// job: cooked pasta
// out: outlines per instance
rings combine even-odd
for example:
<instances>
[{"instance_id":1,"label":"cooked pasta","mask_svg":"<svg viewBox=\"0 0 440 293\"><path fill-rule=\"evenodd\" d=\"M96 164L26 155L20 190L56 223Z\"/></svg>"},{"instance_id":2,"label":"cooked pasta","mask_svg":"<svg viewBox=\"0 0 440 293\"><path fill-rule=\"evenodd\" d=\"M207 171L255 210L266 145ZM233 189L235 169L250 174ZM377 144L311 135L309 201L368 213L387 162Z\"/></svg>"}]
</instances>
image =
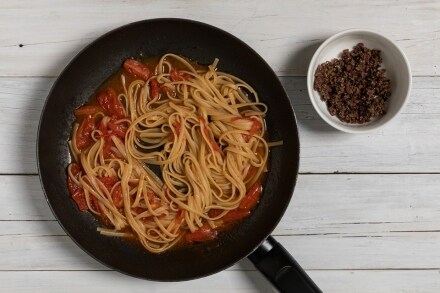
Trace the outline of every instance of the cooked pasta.
<instances>
[{"instance_id":1,"label":"cooked pasta","mask_svg":"<svg viewBox=\"0 0 440 293\"><path fill-rule=\"evenodd\" d=\"M265 104L260 102L254 89L245 82L234 76L217 70L217 59L207 67L198 66L177 55L167 54L162 56L154 67L132 59L127 59L123 66L124 70L118 73L120 92L109 86L97 94L96 100L75 110L77 120L72 129L72 138L69 144L74 162L67 167L69 192L80 210L90 212L100 217L107 227L97 229L104 235L123 237L134 235L149 252L161 253L180 243L202 242L214 239L221 228L228 224L247 217L258 202L261 192L261 178L267 167L268 147L264 118L267 108Z\"/></svg>"}]
</instances>

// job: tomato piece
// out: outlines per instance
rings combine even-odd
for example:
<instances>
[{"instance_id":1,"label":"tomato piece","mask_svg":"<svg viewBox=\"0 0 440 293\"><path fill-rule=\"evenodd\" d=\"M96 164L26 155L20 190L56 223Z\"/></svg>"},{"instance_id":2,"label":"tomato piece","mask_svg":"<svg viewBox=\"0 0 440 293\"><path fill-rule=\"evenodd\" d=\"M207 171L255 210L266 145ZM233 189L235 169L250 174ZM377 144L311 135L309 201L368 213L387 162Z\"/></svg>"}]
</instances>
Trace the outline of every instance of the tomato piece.
<instances>
[{"instance_id":1,"label":"tomato piece","mask_svg":"<svg viewBox=\"0 0 440 293\"><path fill-rule=\"evenodd\" d=\"M174 130L176 133L176 135L174 134L174 132L171 133L170 134L168 137L168 141L171 141L172 142L177 135L178 137L182 128L182 125L178 122L176 122L172 124L174 128Z\"/></svg>"},{"instance_id":2,"label":"tomato piece","mask_svg":"<svg viewBox=\"0 0 440 293\"><path fill-rule=\"evenodd\" d=\"M176 225L174 229L174 233L179 235L183 232L180 225L182 224L185 218L186 211L184 210L180 210L177 214L174 220L175 225Z\"/></svg>"},{"instance_id":3,"label":"tomato piece","mask_svg":"<svg viewBox=\"0 0 440 293\"><path fill-rule=\"evenodd\" d=\"M188 73L183 73L178 70L175 68L173 68L170 73L170 77L173 82L187 80L191 77Z\"/></svg>"},{"instance_id":4,"label":"tomato piece","mask_svg":"<svg viewBox=\"0 0 440 293\"><path fill-rule=\"evenodd\" d=\"M116 95L116 94L112 89L108 89L98 93L96 98L101 107L106 111L106 114L109 114L110 111L112 106L111 104L113 99L113 94Z\"/></svg>"},{"instance_id":5,"label":"tomato piece","mask_svg":"<svg viewBox=\"0 0 440 293\"><path fill-rule=\"evenodd\" d=\"M134 211L136 214L140 214L148 210L141 207L137 206L139 207L133 207L131 208L133 212Z\"/></svg>"},{"instance_id":6,"label":"tomato piece","mask_svg":"<svg viewBox=\"0 0 440 293\"><path fill-rule=\"evenodd\" d=\"M136 60L132 59L126 59L123 65L124 69L126 70L133 75L145 81L149 79L150 75L150 71L148 67L144 64Z\"/></svg>"},{"instance_id":7,"label":"tomato piece","mask_svg":"<svg viewBox=\"0 0 440 293\"><path fill-rule=\"evenodd\" d=\"M106 125L104 123L104 119L102 119L99 124L98 129L102 134L102 136L104 136L108 134L108 130Z\"/></svg>"},{"instance_id":8,"label":"tomato piece","mask_svg":"<svg viewBox=\"0 0 440 293\"><path fill-rule=\"evenodd\" d=\"M98 92L97 98L98 102L100 105L106 112L109 116L114 116L118 119L126 118L125 117L125 110L116 93L112 88L107 88L107 89L99 93Z\"/></svg>"},{"instance_id":9,"label":"tomato piece","mask_svg":"<svg viewBox=\"0 0 440 293\"><path fill-rule=\"evenodd\" d=\"M236 209L229 212L224 216L221 219L225 221L226 222L234 222L242 219L250 215L250 211L248 210L240 209Z\"/></svg>"},{"instance_id":10,"label":"tomato piece","mask_svg":"<svg viewBox=\"0 0 440 293\"><path fill-rule=\"evenodd\" d=\"M230 211L224 215L221 219L225 222L234 222L242 219L250 215L250 210L255 207L258 202L261 195L262 188L261 184L257 182L250 188L237 209ZM220 209L211 209L208 214L211 217L217 217L224 211Z\"/></svg>"},{"instance_id":11,"label":"tomato piece","mask_svg":"<svg viewBox=\"0 0 440 293\"><path fill-rule=\"evenodd\" d=\"M215 140L211 139L210 138L211 147L212 145L213 150L219 153L221 153L221 150L219 146Z\"/></svg>"},{"instance_id":12,"label":"tomato piece","mask_svg":"<svg viewBox=\"0 0 440 293\"><path fill-rule=\"evenodd\" d=\"M100 130L102 134L102 135L100 136L104 138L103 155L105 159L110 158L111 150L111 149L114 145L114 144L110 137L112 135L108 133L108 130L106 126L103 122L103 120L102 119L98 129Z\"/></svg>"},{"instance_id":13,"label":"tomato piece","mask_svg":"<svg viewBox=\"0 0 440 293\"><path fill-rule=\"evenodd\" d=\"M245 177L245 180L247 180L253 177L256 173L258 169L254 166L252 164L249 168Z\"/></svg>"},{"instance_id":14,"label":"tomato piece","mask_svg":"<svg viewBox=\"0 0 440 293\"><path fill-rule=\"evenodd\" d=\"M68 178L68 190L70 195L73 195L76 191L80 189L80 187L74 183L72 179L71 179L69 175Z\"/></svg>"},{"instance_id":15,"label":"tomato piece","mask_svg":"<svg viewBox=\"0 0 440 293\"><path fill-rule=\"evenodd\" d=\"M113 186L118 180L119 179L115 176L106 176L104 177L98 178L105 186L109 191L111 190Z\"/></svg>"},{"instance_id":16,"label":"tomato piece","mask_svg":"<svg viewBox=\"0 0 440 293\"><path fill-rule=\"evenodd\" d=\"M180 135L181 129L181 123L177 122L173 123L173 126L177 135Z\"/></svg>"},{"instance_id":17,"label":"tomato piece","mask_svg":"<svg viewBox=\"0 0 440 293\"><path fill-rule=\"evenodd\" d=\"M262 125L260 121L259 120L255 118L251 118L252 121L252 125L249 133L251 137L252 136L256 134L262 129Z\"/></svg>"},{"instance_id":18,"label":"tomato piece","mask_svg":"<svg viewBox=\"0 0 440 293\"><path fill-rule=\"evenodd\" d=\"M110 138L108 138L109 142L108 141L109 147L108 146L109 152L109 157L124 160L125 158L119 151L115 150L113 150L113 147L117 148L116 147L112 139ZM119 140L122 145L123 142L116 136L114 136L115 138Z\"/></svg>"},{"instance_id":19,"label":"tomato piece","mask_svg":"<svg viewBox=\"0 0 440 293\"><path fill-rule=\"evenodd\" d=\"M147 194L149 203L150 203L152 209L154 210L160 207L161 206L160 201L160 200L157 195L153 192L152 191L148 191Z\"/></svg>"},{"instance_id":20,"label":"tomato piece","mask_svg":"<svg viewBox=\"0 0 440 293\"><path fill-rule=\"evenodd\" d=\"M93 208L96 212L101 213L101 209L99 205L99 201L96 197L92 196L90 198L91 204Z\"/></svg>"},{"instance_id":21,"label":"tomato piece","mask_svg":"<svg viewBox=\"0 0 440 293\"><path fill-rule=\"evenodd\" d=\"M122 124L115 124L113 119L108 122L108 127L112 132L112 134L114 134L122 139L125 139L126 131L127 133L128 128Z\"/></svg>"},{"instance_id":22,"label":"tomato piece","mask_svg":"<svg viewBox=\"0 0 440 293\"><path fill-rule=\"evenodd\" d=\"M104 159L118 158L119 159L126 159L118 153L115 153L112 148L116 146L114 145L113 141L109 138L104 138L104 142L103 153Z\"/></svg>"},{"instance_id":23,"label":"tomato piece","mask_svg":"<svg viewBox=\"0 0 440 293\"><path fill-rule=\"evenodd\" d=\"M94 116L97 113L105 111L103 109L103 108L98 105L85 105L81 107L74 110L74 113L77 118L81 116L85 116L90 115Z\"/></svg>"},{"instance_id":24,"label":"tomato piece","mask_svg":"<svg viewBox=\"0 0 440 293\"><path fill-rule=\"evenodd\" d=\"M73 176L77 179L79 179L80 173L82 169L80 165L76 163L71 163L70 166L70 170ZM73 180L68 175L68 188L70 195L73 195L77 190L81 189L81 187L75 184Z\"/></svg>"},{"instance_id":25,"label":"tomato piece","mask_svg":"<svg viewBox=\"0 0 440 293\"><path fill-rule=\"evenodd\" d=\"M186 214L185 210L180 210L180 211L177 215L175 219L176 223L179 223L180 225L181 221L183 221L185 217L185 212Z\"/></svg>"},{"instance_id":26,"label":"tomato piece","mask_svg":"<svg viewBox=\"0 0 440 293\"><path fill-rule=\"evenodd\" d=\"M158 79L152 79L150 82L150 96L152 100L153 100L157 99L160 93L160 86L157 80Z\"/></svg>"},{"instance_id":27,"label":"tomato piece","mask_svg":"<svg viewBox=\"0 0 440 293\"><path fill-rule=\"evenodd\" d=\"M183 77L182 77L180 72L175 68L174 68L171 70L170 77L173 82L180 81L184 80L183 79Z\"/></svg>"},{"instance_id":28,"label":"tomato piece","mask_svg":"<svg viewBox=\"0 0 440 293\"><path fill-rule=\"evenodd\" d=\"M202 242L214 239L218 236L218 231L211 228L206 224L192 233L189 233L185 235L185 240L190 243L197 242Z\"/></svg>"},{"instance_id":29,"label":"tomato piece","mask_svg":"<svg viewBox=\"0 0 440 293\"><path fill-rule=\"evenodd\" d=\"M84 191L81 187L79 190L72 194L72 199L74 200L78 207L80 211L87 211L88 209Z\"/></svg>"},{"instance_id":30,"label":"tomato piece","mask_svg":"<svg viewBox=\"0 0 440 293\"><path fill-rule=\"evenodd\" d=\"M113 136L119 139L120 138L124 139L127 129L127 127L121 124L113 123L117 119L114 117L105 125L102 119L98 128L102 133L100 137L104 139L103 154L104 158L106 159L115 157L121 159L125 159L119 152L115 152L111 149L116 146L115 145L111 137ZM109 134L109 127L111 132Z\"/></svg>"},{"instance_id":31,"label":"tomato piece","mask_svg":"<svg viewBox=\"0 0 440 293\"><path fill-rule=\"evenodd\" d=\"M221 153L221 150L219 146L215 140L210 139L211 147L212 145L213 150L219 153Z\"/></svg>"},{"instance_id":32,"label":"tomato piece","mask_svg":"<svg viewBox=\"0 0 440 293\"><path fill-rule=\"evenodd\" d=\"M249 141L251 137L250 135L246 134L242 134L243 139L245 142L249 142Z\"/></svg>"},{"instance_id":33,"label":"tomato piece","mask_svg":"<svg viewBox=\"0 0 440 293\"><path fill-rule=\"evenodd\" d=\"M161 86L161 91L168 94L169 95L173 97L175 97L176 93L170 88L166 86Z\"/></svg>"},{"instance_id":34,"label":"tomato piece","mask_svg":"<svg viewBox=\"0 0 440 293\"><path fill-rule=\"evenodd\" d=\"M255 207L258 202L260 198L262 189L262 185L258 182L257 182L250 188L245 196L241 202L239 206L240 209L248 210L248 211Z\"/></svg>"},{"instance_id":35,"label":"tomato piece","mask_svg":"<svg viewBox=\"0 0 440 293\"><path fill-rule=\"evenodd\" d=\"M239 120L244 120L252 122L251 127L249 130L249 134L243 134L242 136L245 142L248 142L252 136L258 133L262 128L262 124L258 119L254 118L247 118L240 116L235 117L231 118L231 122L233 122Z\"/></svg>"},{"instance_id":36,"label":"tomato piece","mask_svg":"<svg viewBox=\"0 0 440 293\"><path fill-rule=\"evenodd\" d=\"M105 159L110 158L112 153L112 147L114 147L114 143L113 142L109 137L105 137L104 140L103 155Z\"/></svg>"},{"instance_id":37,"label":"tomato piece","mask_svg":"<svg viewBox=\"0 0 440 293\"><path fill-rule=\"evenodd\" d=\"M106 177L102 177L97 179L100 180L109 192L111 191L114 185L118 180L119 179L115 176L111 176Z\"/></svg>"},{"instance_id":38,"label":"tomato piece","mask_svg":"<svg viewBox=\"0 0 440 293\"><path fill-rule=\"evenodd\" d=\"M119 185L114 188L112 193L111 196L114 204L116 208L122 208L124 204L123 199L122 189L121 185Z\"/></svg>"},{"instance_id":39,"label":"tomato piece","mask_svg":"<svg viewBox=\"0 0 440 293\"><path fill-rule=\"evenodd\" d=\"M174 68L171 70L170 77L173 82L178 81L182 79L178 70Z\"/></svg>"},{"instance_id":40,"label":"tomato piece","mask_svg":"<svg viewBox=\"0 0 440 293\"><path fill-rule=\"evenodd\" d=\"M159 200L156 195L153 191L147 191L147 197L149 202L152 203L153 203Z\"/></svg>"},{"instance_id":41,"label":"tomato piece","mask_svg":"<svg viewBox=\"0 0 440 293\"><path fill-rule=\"evenodd\" d=\"M204 133L214 151L221 153L221 150L218 144L217 143L209 134L208 126L204 118L203 117L199 117L199 121L200 123Z\"/></svg>"},{"instance_id":42,"label":"tomato piece","mask_svg":"<svg viewBox=\"0 0 440 293\"><path fill-rule=\"evenodd\" d=\"M222 213L225 211L221 209L210 209L208 213L209 217L213 218L217 217Z\"/></svg>"},{"instance_id":43,"label":"tomato piece","mask_svg":"<svg viewBox=\"0 0 440 293\"><path fill-rule=\"evenodd\" d=\"M79 127L77 131L76 138L76 144L78 149L81 150L87 149L93 142L93 140L91 136L92 131L95 130L95 124L93 119L91 115L88 115L82 122Z\"/></svg>"}]
</instances>

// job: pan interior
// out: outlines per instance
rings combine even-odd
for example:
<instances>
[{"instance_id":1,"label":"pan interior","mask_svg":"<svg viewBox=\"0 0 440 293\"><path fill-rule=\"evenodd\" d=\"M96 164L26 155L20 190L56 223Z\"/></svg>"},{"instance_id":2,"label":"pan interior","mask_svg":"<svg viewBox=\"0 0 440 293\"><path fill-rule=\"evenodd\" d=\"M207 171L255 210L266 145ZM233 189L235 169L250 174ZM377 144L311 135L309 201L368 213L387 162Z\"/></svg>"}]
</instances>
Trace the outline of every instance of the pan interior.
<instances>
[{"instance_id":1,"label":"pan interior","mask_svg":"<svg viewBox=\"0 0 440 293\"><path fill-rule=\"evenodd\" d=\"M217 272L230 266L253 251L271 232L279 221L288 205L295 185L299 161L299 143L295 117L287 95L275 74L265 61L254 51L240 40L223 31L208 25L192 21L177 19L157 19L138 22L117 29L101 37L78 54L57 79L47 99L40 122L38 142L38 158L40 178L48 201L56 217L66 232L82 249L102 263L114 269L133 276L151 280L172 281L193 279ZM99 223L90 213L81 213L71 200L66 185L66 167L71 162L67 143L74 119L73 110L86 102L104 80L116 72L127 57L148 57L159 56L168 52L177 53L201 64L209 64L216 58L220 58L219 69L232 74L246 81L255 88L261 98L268 106L269 110L266 120L268 128L269 141L283 140L283 145L271 149L269 165L270 171L267 177L261 202L251 216L210 242L173 250L157 255L149 253L140 246L125 240L111 237L101 236L96 230Z\"/></svg>"}]
</instances>

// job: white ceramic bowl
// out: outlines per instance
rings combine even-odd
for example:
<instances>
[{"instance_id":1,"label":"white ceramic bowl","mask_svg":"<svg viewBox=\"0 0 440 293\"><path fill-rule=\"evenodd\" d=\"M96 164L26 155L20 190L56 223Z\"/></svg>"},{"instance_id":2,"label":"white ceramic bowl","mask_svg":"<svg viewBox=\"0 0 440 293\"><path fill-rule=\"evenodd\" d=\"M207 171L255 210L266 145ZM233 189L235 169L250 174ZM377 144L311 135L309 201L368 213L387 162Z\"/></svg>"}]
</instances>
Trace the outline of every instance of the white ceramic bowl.
<instances>
[{"instance_id":1,"label":"white ceramic bowl","mask_svg":"<svg viewBox=\"0 0 440 293\"><path fill-rule=\"evenodd\" d=\"M373 131L385 125L402 110L409 97L412 80L410 66L408 61L405 55L395 42L382 35L372 31L361 29L351 29L339 33L329 38L318 48L313 57L308 68L307 81L308 92L312 103L318 114L329 124L335 128L345 132L354 133L360 133ZM330 114L324 101L322 101L319 93L313 88L314 82L314 76L316 69L320 64L335 58L339 58L344 49L352 50L354 46L361 42L369 49L380 49L383 62L381 67L386 69L386 76L390 79L391 85L391 95L388 100L386 106L386 114L379 118L372 119L370 122L362 124L351 124L340 121L337 117Z\"/></svg>"}]
</instances>

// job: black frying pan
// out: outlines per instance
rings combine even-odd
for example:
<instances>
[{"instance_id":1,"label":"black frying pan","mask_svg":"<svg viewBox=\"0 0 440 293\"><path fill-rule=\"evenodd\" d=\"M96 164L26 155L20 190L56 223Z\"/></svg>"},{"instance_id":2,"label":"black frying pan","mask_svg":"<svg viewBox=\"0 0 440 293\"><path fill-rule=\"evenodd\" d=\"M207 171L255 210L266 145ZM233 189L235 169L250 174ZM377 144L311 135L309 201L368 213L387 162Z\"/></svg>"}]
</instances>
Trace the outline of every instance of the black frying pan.
<instances>
[{"instance_id":1,"label":"black frying pan","mask_svg":"<svg viewBox=\"0 0 440 293\"><path fill-rule=\"evenodd\" d=\"M193 21L177 19L156 19L138 22L121 27L104 35L87 47L73 59L56 81L47 99L41 118L38 136L38 161L40 178L49 204L55 216L68 235L88 254L109 267L132 276L156 281L176 281L193 279L219 272L247 256L275 285L279 290L301 292L321 292L293 259L270 235L286 210L295 186L299 163L299 141L295 116L287 95L277 77L270 67L254 50L230 34L211 26ZM139 245L125 240L100 235L96 230L99 223L90 213L80 212L70 198L66 185L66 168L71 160L67 143L74 119L73 110L86 102L104 80L116 72L127 57L158 56L168 52L173 52L187 57L202 64L210 64L216 57L220 59L219 68L243 79L254 87L269 108L266 120L268 128L269 141L283 140L283 146L271 149L268 175L260 204L250 217L212 241L166 252L158 255L149 253Z\"/></svg>"}]
</instances>

